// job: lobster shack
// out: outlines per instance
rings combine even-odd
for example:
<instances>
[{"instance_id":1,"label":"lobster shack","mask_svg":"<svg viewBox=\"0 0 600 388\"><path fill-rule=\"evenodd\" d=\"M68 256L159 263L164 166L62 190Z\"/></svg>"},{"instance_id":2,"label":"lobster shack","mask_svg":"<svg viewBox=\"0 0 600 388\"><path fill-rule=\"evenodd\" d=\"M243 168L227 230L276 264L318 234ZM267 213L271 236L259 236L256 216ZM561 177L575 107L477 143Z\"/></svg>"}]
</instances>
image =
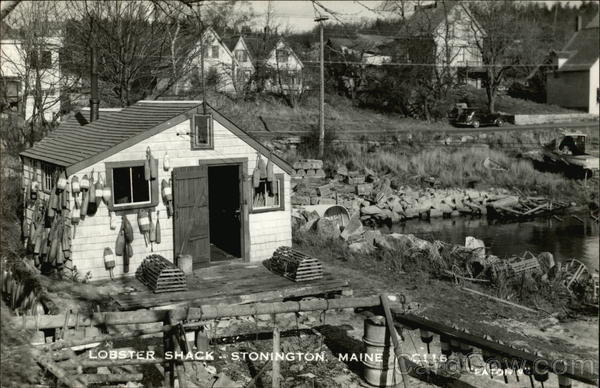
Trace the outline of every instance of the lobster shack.
<instances>
[{"instance_id":1,"label":"lobster shack","mask_svg":"<svg viewBox=\"0 0 600 388\"><path fill-rule=\"evenodd\" d=\"M122 109L101 110L98 118L90 122L80 113L73 116L32 147L22 152L24 209L23 233L25 244L39 267L50 271L55 270L72 277L90 277L94 280L133 275L144 259L154 254L172 262L185 256L194 269L231 261L254 262L269 258L278 247L291 245L290 166L264 145L208 104L197 101L142 101Z\"/></svg>"}]
</instances>

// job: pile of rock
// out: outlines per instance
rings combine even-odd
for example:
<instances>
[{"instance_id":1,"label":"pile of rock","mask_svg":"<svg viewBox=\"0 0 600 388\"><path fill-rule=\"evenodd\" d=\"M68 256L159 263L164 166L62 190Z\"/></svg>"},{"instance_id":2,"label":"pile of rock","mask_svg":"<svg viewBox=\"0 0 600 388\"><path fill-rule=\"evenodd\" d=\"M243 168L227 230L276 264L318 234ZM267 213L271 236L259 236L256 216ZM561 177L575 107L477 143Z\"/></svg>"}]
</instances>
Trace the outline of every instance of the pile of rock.
<instances>
[{"instance_id":1,"label":"pile of rock","mask_svg":"<svg viewBox=\"0 0 600 388\"><path fill-rule=\"evenodd\" d=\"M305 177L321 178L325 178L325 173L323 169L323 161L314 159L304 159L298 161L294 163L292 167L294 168L296 177L304 178Z\"/></svg>"}]
</instances>

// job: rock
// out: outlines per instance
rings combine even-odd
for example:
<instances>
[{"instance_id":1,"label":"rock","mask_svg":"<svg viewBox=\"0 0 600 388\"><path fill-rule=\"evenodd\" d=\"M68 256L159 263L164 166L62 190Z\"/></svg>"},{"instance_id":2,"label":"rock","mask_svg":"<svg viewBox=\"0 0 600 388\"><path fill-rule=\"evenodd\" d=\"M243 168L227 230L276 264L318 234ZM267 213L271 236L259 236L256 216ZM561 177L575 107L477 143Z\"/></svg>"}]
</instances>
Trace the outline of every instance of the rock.
<instances>
[{"instance_id":1,"label":"rock","mask_svg":"<svg viewBox=\"0 0 600 388\"><path fill-rule=\"evenodd\" d=\"M516 196L509 196L504 198L495 200L490 202L489 205L490 205L495 208L503 207L506 208L511 208L518 205L519 203L519 198Z\"/></svg>"},{"instance_id":2,"label":"rock","mask_svg":"<svg viewBox=\"0 0 600 388\"><path fill-rule=\"evenodd\" d=\"M318 187L317 188L317 194L322 197L326 197L330 195L331 194L331 190L335 187L334 186L332 183L328 183L328 184Z\"/></svg>"},{"instance_id":3,"label":"rock","mask_svg":"<svg viewBox=\"0 0 600 388\"><path fill-rule=\"evenodd\" d=\"M304 170L303 162L301 161L297 161L293 163L292 167L296 170Z\"/></svg>"},{"instance_id":4,"label":"rock","mask_svg":"<svg viewBox=\"0 0 600 388\"><path fill-rule=\"evenodd\" d=\"M328 218L321 218L317 221L315 231L320 235L325 238L330 239L334 239L339 237L340 233L339 227L335 221Z\"/></svg>"},{"instance_id":5,"label":"rock","mask_svg":"<svg viewBox=\"0 0 600 388\"><path fill-rule=\"evenodd\" d=\"M394 233L387 235L389 239L390 238L398 241L406 245L410 248L415 248L423 250L431 248L431 243L428 241L420 239L411 234L405 234Z\"/></svg>"},{"instance_id":6,"label":"rock","mask_svg":"<svg viewBox=\"0 0 600 388\"><path fill-rule=\"evenodd\" d=\"M348 248L351 252L356 253L367 253L373 250L374 248L373 246L365 241L359 241L361 242L356 242L349 244Z\"/></svg>"},{"instance_id":7,"label":"rock","mask_svg":"<svg viewBox=\"0 0 600 388\"><path fill-rule=\"evenodd\" d=\"M323 169L316 169L315 172L314 177L317 178L325 178L326 176L326 175Z\"/></svg>"},{"instance_id":8,"label":"rock","mask_svg":"<svg viewBox=\"0 0 600 388\"><path fill-rule=\"evenodd\" d=\"M316 170L314 169L307 169L306 172L306 176L309 176L314 177L316 174Z\"/></svg>"},{"instance_id":9,"label":"rock","mask_svg":"<svg viewBox=\"0 0 600 388\"><path fill-rule=\"evenodd\" d=\"M440 209L431 209L429 212L429 217L432 218L436 218L443 217L444 213L444 211Z\"/></svg>"},{"instance_id":10,"label":"rock","mask_svg":"<svg viewBox=\"0 0 600 388\"><path fill-rule=\"evenodd\" d=\"M360 236L364 231L364 229L358 213L355 213L350 219L348 223L340 235L343 239L347 241L351 239L351 237Z\"/></svg>"},{"instance_id":11,"label":"rock","mask_svg":"<svg viewBox=\"0 0 600 388\"><path fill-rule=\"evenodd\" d=\"M295 176L299 177L303 177L307 174L306 173L304 169L296 169L295 172Z\"/></svg>"},{"instance_id":12,"label":"rock","mask_svg":"<svg viewBox=\"0 0 600 388\"><path fill-rule=\"evenodd\" d=\"M471 250L473 255L478 259L483 260L485 257L485 245L483 241L474 237L468 235L465 239L465 247Z\"/></svg>"},{"instance_id":13,"label":"rock","mask_svg":"<svg viewBox=\"0 0 600 388\"><path fill-rule=\"evenodd\" d=\"M338 166L336 169L336 174L346 177L345 176L349 175L348 174L348 169L344 166Z\"/></svg>"},{"instance_id":14,"label":"rock","mask_svg":"<svg viewBox=\"0 0 600 388\"><path fill-rule=\"evenodd\" d=\"M319 198L318 200L318 204L321 205L336 205L336 200L333 198Z\"/></svg>"},{"instance_id":15,"label":"rock","mask_svg":"<svg viewBox=\"0 0 600 388\"><path fill-rule=\"evenodd\" d=\"M375 244L375 240L376 238L381 236L381 232L378 230L367 230L364 234L364 239L368 244L373 245Z\"/></svg>"},{"instance_id":16,"label":"rock","mask_svg":"<svg viewBox=\"0 0 600 388\"><path fill-rule=\"evenodd\" d=\"M310 197L306 196L302 196L294 195L291 199L292 205L302 206L309 205L310 205Z\"/></svg>"},{"instance_id":17,"label":"rock","mask_svg":"<svg viewBox=\"0 0 600 388\"><path fill-rule=\"evenodd\" d=\"M295 374L297 374L302 371L304 367L303 366L302 364L294 364L290 366L289 371Z\"/></svg>"},{"instance_id":18,"label":"rock","mask_svg":"<svg viewBox=\"0 0 600 388\"><path fill-rule=\"evenodd\" d=\"M393 248L392 244L390 243L386 237L387 236L379 235L374 237L374 246L378 248L390 250L394 249Z\"/></svg>"},{"instance_id":19,"label":"rock","mask_svg":"<svg viewBox=\"0 0 600 388\"><path fill-rule=\"evenodd\" d=\"M361 214L365 215L369 215L371 216L375 215L380 214L382 213L382 209L374 205L369 205L371 206L366 206L361 208Z\"/></svg>"},{"instance_id":20,"label":"rock","mask_svg":"<svg viewBox=\"0 0 600 388\"><path fill-rule=\"evenodd\" d=\"M373 185L372 184L364 183L365 184L360 184L356 185L355 191L357 195L366 196L370 195L373 189Z\"/></svg>"}]
</instances>

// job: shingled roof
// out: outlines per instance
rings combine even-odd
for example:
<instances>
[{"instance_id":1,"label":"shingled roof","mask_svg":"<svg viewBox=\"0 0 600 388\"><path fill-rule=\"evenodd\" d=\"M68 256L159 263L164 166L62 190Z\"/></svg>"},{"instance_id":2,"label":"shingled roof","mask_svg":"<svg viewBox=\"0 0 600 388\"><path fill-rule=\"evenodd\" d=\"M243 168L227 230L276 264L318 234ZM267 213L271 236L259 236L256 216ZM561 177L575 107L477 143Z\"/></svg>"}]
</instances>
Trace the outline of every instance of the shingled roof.
<instances>
[{"instance_id":1,"label":"shingled roof","mask_svg":"<svg viewBox=\"0 0 600 388\"><path fill-rule=\"evenodd\" d=\"M561 53L568 55L568 59L558 70L559 72L589 70L592 65L599 59L600 44L598 38L600 31L598 20L598 13L585 28L575 33L563 49Z\"/></svg>"},{"instance_id":2,"label":"shingled roof","mask_svg":"<svg viewBox=\"0 0 600 388\"><path fill-rule=\"evenodd\" d=\"M120 111L101 115L100 119L82 127L74 117L64 122L53 132L30 148L22 152L21 156L43 161L57 165L65 168L68 176L121 150L188 119L188 115L203 104L198 101L146 101L142 100ZM271 154L271 150L245 132L213 108L206 104L213 114L214 119L231 131L237 136L265 155ZM272 155L274 162L285 171L289 173L294 170L285 161Z\"/></svg>"},{"instance_id":3,"label":"shingled roof","mask_svg":"<svg viewBox=\"0 0 600 388\"><path fill-rule=\"evenodd\" d=\"M55 164L64 167L70 167L152 128L199 105L199 102L193 102L179 101L171 103L158 103L141 101L120 111L102 115L100 119L84 126L80 126L76 120L72 119L62 124L53 132L32 147L22 152L21 155Z\"/></svg>"}]
</instances>

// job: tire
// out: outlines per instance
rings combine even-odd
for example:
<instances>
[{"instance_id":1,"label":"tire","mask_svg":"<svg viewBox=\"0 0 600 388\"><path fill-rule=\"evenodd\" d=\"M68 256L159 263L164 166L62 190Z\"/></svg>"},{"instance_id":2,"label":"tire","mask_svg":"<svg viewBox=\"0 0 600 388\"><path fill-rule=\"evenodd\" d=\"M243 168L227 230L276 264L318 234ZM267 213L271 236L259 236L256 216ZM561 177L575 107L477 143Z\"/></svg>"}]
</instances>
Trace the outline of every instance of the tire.
<instances>
[{"instance_id":1,"label":"tire","mask_svg":"<svg viewBox=\"0 0 600 388\"><path fill-rule=\"evenodd\" d=\"M472 122L472 127L475 128L479 128L480 124L479 121L476 120Z\"/></svg>"},{"instance_id":2,"label":"tire","mask_svg":"<svg viewBox=\"0 0 600 388\"><path fill-rule=\"evenodd\" d=\"M499 118L495 120L495 125L498 127L502 127L504 123L502 119Z\"/></svg>"}]
</instances>

